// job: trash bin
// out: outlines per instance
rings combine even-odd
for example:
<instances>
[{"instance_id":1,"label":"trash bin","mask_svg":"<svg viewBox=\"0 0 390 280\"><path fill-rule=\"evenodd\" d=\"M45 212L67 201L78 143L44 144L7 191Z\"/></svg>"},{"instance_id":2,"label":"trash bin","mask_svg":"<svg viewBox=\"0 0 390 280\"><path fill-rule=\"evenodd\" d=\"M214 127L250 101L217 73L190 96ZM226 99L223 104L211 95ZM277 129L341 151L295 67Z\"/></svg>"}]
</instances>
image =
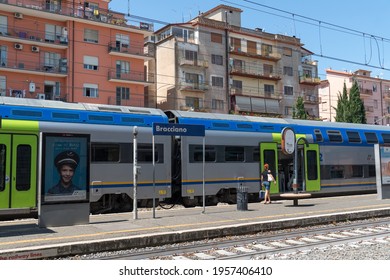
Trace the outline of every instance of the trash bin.
<instances>
[{"instance_id":1,"label":"trash bin","mask_svg":"<svg viewBox=\"0 0 390 280\"><path fill-rule=\"evenodd\" d=\"M237 210L244 211L248 210L248 188L241 185L240 184L237 188Z\"/></svg>"}]
</instances>

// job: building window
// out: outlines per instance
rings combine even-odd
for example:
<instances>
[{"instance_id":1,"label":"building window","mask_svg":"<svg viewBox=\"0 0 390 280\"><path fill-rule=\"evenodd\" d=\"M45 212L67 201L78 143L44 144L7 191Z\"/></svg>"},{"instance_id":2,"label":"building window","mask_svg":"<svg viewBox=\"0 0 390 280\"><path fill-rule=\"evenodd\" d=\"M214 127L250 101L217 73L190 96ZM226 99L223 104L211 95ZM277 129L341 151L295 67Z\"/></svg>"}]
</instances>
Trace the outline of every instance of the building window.
<instances>
[{"instance_id":1,"label":"building window","mask_svg":"<svg viewBox=\"0 0 390 280\"><path fill-rule=\"evenodd\" d=\"M242 88L243 90L242 81L238 80L237 80L233 80L232 85L232 94L242 94Z\"/></svg>"},{"instance_id":2,"label":"building window","mask_svg":"<svg viewBox=\"0 0 390 280\"><path fill-rule=\"evenodd\" d=\"M264 75L271 75L273 72L273 65L268 64L264 64L263 67Z\"/></svg>"},{"instance_id":3,"label":"building window","mask_svg":"<svg viewBox=\"0 0 390 280\"><path fill-rule=\"evenodd\" d=\"M223 65L223 57L222 55L218 55L212 54L212 64L219 65Z\"/></svg>"},{"instance_id":4,"label":"building window","mask_svg":"<svg viewBox=\"0 0 390 280\"><path fill-rule=\"evenodd\" d=\"M266 84L264 86L264 90L265 96L269 97L274 94L274 85L270 85Z\"/></svg>"},{"instance_id":5,"label":"building window","mask_svg":"<svg viewBox=\"0 0 390 280\"><path fill-rule=\"evenodd\" d=\"M0 96L6 96L6 76L0 76Z\"/></svg>"},{"instance_id":6,"label":"building window","mask_svg":"<svg viewBox=\"0 0 390 280\"><path fill-rule=\"evenodd\" d=\"M223 77L212 76L212 86L219 87L223 87Z\"/></svg>"},{"instance_id":7,"label":"building window","mask_svg":"<svg viewBox=\"0 0 390 280\"><path fill-rule=\"evenodd\" d=\"M98 70L98 57L86 56L84 56L84 69L93 70Z\"/></svg>"},{"instance_id":8,"label":"building window","mask_svg":"<svg viewBox=\"0 0 390 280\"><path fill-rule=\"evenodd\" d=\"M231 50L239 52L241 52L241 39L237 38L231 38Z\"/></svg>"},{"instance_id":9,"label":"building window","mask_svg":"<svg viewBox=\"0 0 390 280\"><path fill-rule=\"evenodd\" d=\"M197 59L197 53L196 51L186 50L185 51L185 59L191 61L195 61L196 63Z\"/></svg>"},{"instance_id":10,"label":"building window","mask_svg":"<svg viewBox=\"0 0 390 280\"><path fill-rule=\"evenodd\" d=\"M213 99L212 100L212 109L219 110L223 110L224 108L224 104L223 100Z\"/></svg>"},{"instance_id":11,"label":"building window","mask_svg":"<svg viewBox=\"0 0 390 280\"><path fill-rule=\"evenodd\" d=\"M256 42L252 41L249 41L248 39L247 44L247 53L252 54L257 54L257 49L256 44L257 46Z\"/></svg>"},{"instance_id":12,"label":"building window","mask_svg":"<svg viewBox=\"0 0 390 280\"><path fill-rule=\"evenodd\" d=\"M98 38L99 34L98 30L86 29L84 29L84 40L85 42L98 43Z\"/></svg>"},{"instance_id":13,"label":"building window","mask_svg":"<svg viewBox=\"0 0 390 280\"><path fill-rule=\"evenodd\" d=\"M283 70L284 74L285 75L289 76L293 76L293 68L288 66L284 66Z\"/></svg>"},{"instance_id":14,"label":"building window","mask_svg":"<svg viewBox=\"0 0 390 280\"><path fill-rule=\"evenodd\" d=\"M122 100L129 100L130 98L130 88L124 87L117 87L116 89L117 97L118 97Z\"/></svg>"},{"instance_id":15,"label":"building window","mask_svg":"<svg viewBox=\"0 0 390 280\"><path fill-rule=\"evenodd\" d=\"M263 43L261 49L262 53L260 53L264 56L269 56L272 52L272 45L264 44Z\"/></svg>"},{"instance_id":16,"label":"building window","mask_svg":"<svg viewBox=\"0 0 390 280\"><path fill-rule=\"evenodd\" d=\"M287 116L292 116L293 112L293 108L288 106L284 107L284 114Z\"/></svg>"},{"instance_id":17,"label":"building window","mask_svg":"<svg viewBox=\"0 0 390 280\"><path fill-rule=\"evenodd\" d=\"M198 109L203 108L203 100L199 98L193 97L187 97L185 98L186 106L189 107L190 107L194 109Z\"/></svg>"},{"instance_id":18,"label":"building window","mask_svg":"<svg viewBox=\"0 0 390 280\"><path fill-rule=\"evenodd\" d=\"M60 58L60 54L55 53L45 52L44 55L44 70L47 71L51 71L55 68L59 66Z\"/></svg>"},{"instance_id":19,"label":"building window","mask_svg":"<svg viewBox=\"0 0 390 280\"><path fill-rule=\"evenodd\" d=\"M284 56L288 56L291 57L292 55L292 48L284 47L283 50L283 54Z\"/></svg>"},{"instance_id":20,"label":"building window","mask_svg":"<svg viewBox=\"0 0 390 280\"><path fill-rule=\"evenodd\" d=\"M287 95L293 95L293 87L289 86L284 86L284 94Z\"/></svg>"},{"instance_id":21,"label":"building window","mask_svg":"<svg viewBox=\"0 0 390 280\"><path fill-rule=\"evenodd\" d=\"M83 87L83 96L93 98L98 98L98 85L94 84L84 84Z\"/></svg>"},{"instance_id":22,"label":"building window","mask_svg":"<svg viewBox=\"0 0 390 280\"><path fill-rule=\"evenodd\" d=\"M211 42L216 43L222 44L222 34L215 33L211 32Z\"/></svg>"}]
</instances>

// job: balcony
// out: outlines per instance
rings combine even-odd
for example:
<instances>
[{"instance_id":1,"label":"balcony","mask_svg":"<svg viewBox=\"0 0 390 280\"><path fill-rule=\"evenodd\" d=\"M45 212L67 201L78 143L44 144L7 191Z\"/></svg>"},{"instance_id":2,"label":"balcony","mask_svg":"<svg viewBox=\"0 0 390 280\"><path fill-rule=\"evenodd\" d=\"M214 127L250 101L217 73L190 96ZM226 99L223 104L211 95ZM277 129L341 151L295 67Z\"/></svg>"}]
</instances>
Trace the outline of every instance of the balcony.
<instances>
[{"instance_id":1,"label":"balcony","mask_svg":"<svg viewBox=\"0 0 390 280\"><path fill-rule=\"evenodd\" d=\"M366 89L360 88L360 94L367 95L373 95L373 90L371 89Z\"/></svg>"},{"instance_id":2,"label":"balcony","mask_svg":"<svg viewBox=\"0 0 390 280\"><path fill-rule=\"evenodd\" d=\"M321 81L319 77L302 76L299 77L299 82L300 84L309 85L319 85Z\"/></svg>"},{"instance_id":3,"label":"balcony","mask_svg":"<svg viewBox=\"0 0 390 280\"><path fill-rule=\"evenodd\" d=\"M196 67L207 68L208 66L209 65L207 60L202 60L198 59L194 60L186 59L185 57L181 57L180 59L179 57L179 64L182 66L192 66Z\"/></svg>"},{"instance_id":4,"label":"balcony","mask_svg":"<svg viewBox=\"0 0 390 280\"><path fill-rule=\"evenodd\" d=\"M111 82L121 82L137 84L141 84L146 86L152 84L154 81L154 76L153 74L149 74L145 76L145 72L129 71L128 73L124 72L119 72L115 69L116 70L112 69L108 71L108 80Z\"/></svg>"},{"instance_id":5,"label":"balcony","mask_svg":"<svg viewBox=\"0 0 390 280\"><path fill-rule=\"evenodd\" d=\"M264 90L260 88L256 89L250 88L238 88L232 87L230 90L230 95L233 96L243 96L260 98L265 99L270 99L279 100L283 99L281 94L277 92L273 92L265 91Z\"/></svg>"},{"instance_id":6,"label":"balcony","mask_svg":"<svg viewBox=\"0 0 390 280\"><path fill-rule=\"evenodd\" d=\"M112 11L103 9L93 9L83 4L79 4L75 1L65 1L51 2L44 0L0 0L0 10L6 12L18 13L21 14L20 19L22 19L24 14L26 15L59 21L69 21L71 16L76 21L93 21L99 25L102 24L107 24L119 26L126 28L131 28L133 32L145 34L152 34L154 27L152 23L138 22L138 25L128 24L122 13Z\"/></svg>"},{"instance_id":7,"label":"balcony","mask_svg":"<svg viewBox=\"0 0 390 280\"><path fill-rule=\"evenodd\" d=\"M64 49L68 48L68 37L65 33L62 35L51 34L28 29L24 28L23 29L19 28L8 28L7 32L0 32L0 37L1 41L15 42L35 45L39 46L43 46L58 49Z\"/></svg>"},{"instance_id":8,"label":"balcony","mask_svg":"<svg viewBox=\"0 0 390 280\"><path fill-rule=\"evenodd\" d=\"M238 47L235 47L231 46L230 49L229 53L233 55L245 56L246 57L255 58L264 60L273 61L275 62L280 60L282 56L278 53L270 53L264 52L260 54L247 52L242 51L242 49Z\"/></svg>"},{"instance_id":9,"label":"balcony","mask_svg":"<svg viewBox=\"0 0 390 280\"><path fill-rule=\"evenodd\" d=\"M238 76L254 78L270 80L275 80L273 81L281 80L281 75L275 72L263 71L263 70L256 67L246 67L234 66L234 64L231 68L230 74Z\"/></svg>"},{"instance_id":10,"label":"balcony","mask_svg":"<svg viewBox=\"0 0 390 280\"><path fill-rule=\"evenodd\" d=\"M24 73L32 74L49 76L56 77L67 77L68 69L66 59L61 59L59 63L39 63L32 61L28 61L20 59L13 60L9 59L5 60L0 60L0 67L1 71L5 72Z\"/></svg>"},{"instance_id":11,"label":"balcony","mask_svg":"<svg viewBox=\"0 0 390 280\"><path fill-rule=\"evenodd\" d=\"M318 104L318 96L312 95L305 95L304 98L304 103L307 104Z\"/></svg>"},{"instance_id":12,"label":"balcony","mask_svg":"<svg viewBox=\"0 0 390 280\"><path fill-rule=\"evenodd\" d=\"M154 58L149 55L144 53L144 46L134 46L121 43L121 42L116 41L114 42L110 42L108 46L108 52L110 55L114 55L123 57L127 57L140 58L146 60L150 60Z\"/></svg>"},{"instance_id":13,"label":"balcony","mask_svg":"<svg viewBox=\"0 0 390 280\"><path fill-rule=\"evenodd\" d=\"M183 82L179 84L179 88L181 91L198 92L204 92L208 90L208 85L204 83L195 83L187 82Z\"/></svg>"}]
</instances>

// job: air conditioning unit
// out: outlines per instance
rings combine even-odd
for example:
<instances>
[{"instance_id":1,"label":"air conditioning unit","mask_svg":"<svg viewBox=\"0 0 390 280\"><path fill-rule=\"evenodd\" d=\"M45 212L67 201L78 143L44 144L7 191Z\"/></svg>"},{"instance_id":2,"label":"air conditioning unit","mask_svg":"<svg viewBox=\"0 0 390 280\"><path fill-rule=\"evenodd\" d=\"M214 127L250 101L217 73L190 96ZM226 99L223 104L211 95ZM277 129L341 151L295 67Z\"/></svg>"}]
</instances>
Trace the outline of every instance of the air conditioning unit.
<instances>
[{"instance_id":1,"label":"air conditioning unit","mask_svg":"<svg viewBox=\"0 0 390 280\"><path fill-rule=\"evenodd\" d=\"M14 15L14 17L19 19L23 19L23 14L18 12L15 12Z\"/></svg>"},{"instance_id":2,"label":"air conditioning unit","mask_svg":"<svg viewBox=\"0 0 390 280\"><path fill-rule=\"evenodd\" d=\"M31 49L32 52L34 52L38 53L40 50L38 46L32 46Z\"/></svg>"},{"instance_id":3,"label":"air conditioning unit","mask_svg":"<svg viewBox=\"0 0 390 280\"><path fill-rule=\"evenodd\" d=\"M14 48L18 50L22 50L23 49L23 45L19 43L15 43L14 46Z\"/></svg>"},{"instance_id":4,"label":"air conditioning unit","mask_svg":"<svg viewBox=\"0 0 390 280\"><path fill-rule=\"evenodd\" d=\"M46 94L40 93L38 95L37 93L37 98L41 100L44 100L46 98L45 95Z\"/></svg>"}]
</instances>

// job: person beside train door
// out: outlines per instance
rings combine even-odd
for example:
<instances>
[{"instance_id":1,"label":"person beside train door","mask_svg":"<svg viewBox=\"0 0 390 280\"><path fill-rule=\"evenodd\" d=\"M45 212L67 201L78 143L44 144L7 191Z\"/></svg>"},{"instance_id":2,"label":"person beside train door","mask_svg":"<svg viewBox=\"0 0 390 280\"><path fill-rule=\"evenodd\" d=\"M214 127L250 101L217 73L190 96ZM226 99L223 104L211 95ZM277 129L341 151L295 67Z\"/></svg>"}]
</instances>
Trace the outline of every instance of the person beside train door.
<instances>
[{"instance_id":1,"label":"person beside train door","mask_svg":"<svg viewBox=\"0 0 390 280\"><path fill-rule=\"evenodd\" d=\"M261 182L265 189L265 195L264 204L266 204L271 203L270 194L270 186L271 182L276 182L276 181L273 176L268 164L264 164L264 169L262 173L261 174Z\"/></svg>"}]
</instances>

